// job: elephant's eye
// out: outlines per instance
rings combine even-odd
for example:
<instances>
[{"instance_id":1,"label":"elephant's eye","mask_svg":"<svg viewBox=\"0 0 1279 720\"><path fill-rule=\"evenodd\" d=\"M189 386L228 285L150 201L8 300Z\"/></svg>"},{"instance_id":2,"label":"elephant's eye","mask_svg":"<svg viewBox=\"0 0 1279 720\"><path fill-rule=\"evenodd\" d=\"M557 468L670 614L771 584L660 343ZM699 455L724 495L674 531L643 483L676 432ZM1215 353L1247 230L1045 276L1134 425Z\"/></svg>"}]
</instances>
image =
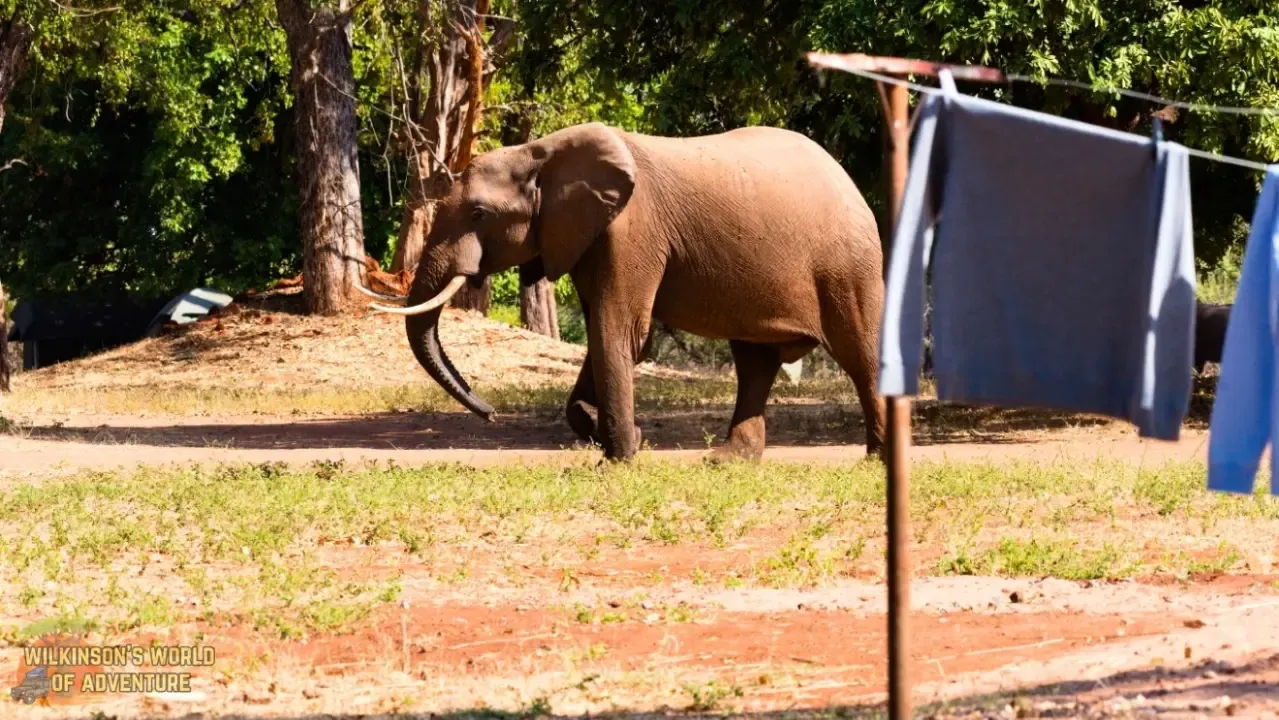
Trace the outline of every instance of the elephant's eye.
<instances>
[{"instance_id":1,"label":"elephant's eye","mask_svg":"<svg viewBox=\"0 0 1279 720\"><path fill-rule=\"evenodd\" d=\"M489 214L489 210L487 208L480 206L474 206L471 211L471 218L476 221L482 220Z\"/></svg>"}]
</instances>

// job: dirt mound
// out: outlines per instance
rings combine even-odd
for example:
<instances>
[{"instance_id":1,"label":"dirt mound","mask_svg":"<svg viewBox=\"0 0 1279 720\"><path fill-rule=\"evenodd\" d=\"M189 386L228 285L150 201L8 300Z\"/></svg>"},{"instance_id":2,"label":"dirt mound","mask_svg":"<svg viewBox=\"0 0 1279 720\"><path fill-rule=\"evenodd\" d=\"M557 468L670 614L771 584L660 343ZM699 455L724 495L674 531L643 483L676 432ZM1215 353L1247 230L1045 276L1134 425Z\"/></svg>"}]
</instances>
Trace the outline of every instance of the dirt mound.
<instances>
[{"instance_id":1,"label":"dirt mound","mask_svg":"<svg viewBox=\"0 0 1279 720\"><path fill-rule=\"evenodd\" d=\"M347 387L401 386L417 382L432 383L410 351L402 318L362 308L340 317L314 317L303 314L301 288L283 283L278 289L240 298L223 310L194 324L170 328L160 336L19 376L18 388L232 388L255 389L313 388L320 384ZM440 324L441 340L457 368L473 385L571 383L576 379L586 348L559 341L473 313L446 309ZM639 369L642 374L682 378L686 373L646 364Z\"/></svg>"}]
</instances>

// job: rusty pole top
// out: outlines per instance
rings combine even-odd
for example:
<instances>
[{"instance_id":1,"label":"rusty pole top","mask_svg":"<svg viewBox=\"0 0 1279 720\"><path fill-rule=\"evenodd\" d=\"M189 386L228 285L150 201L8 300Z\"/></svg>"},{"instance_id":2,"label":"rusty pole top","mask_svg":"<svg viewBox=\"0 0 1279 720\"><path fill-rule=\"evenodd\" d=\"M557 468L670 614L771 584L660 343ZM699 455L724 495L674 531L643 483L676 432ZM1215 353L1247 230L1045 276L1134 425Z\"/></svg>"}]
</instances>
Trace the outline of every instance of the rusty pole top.
<instances>
[{"instance_id":1,"label":"rusty pole top","mask_svg":"<svg viewBox=\"0 0 1279 720\"><path fill-rule=\"evenodd\" d=\"M1003 72L997 69L983 66L946 64L916 59L868 55L859 53L843 54L816 52L809 52L806 56L809 63L816 67L838 70L871 72L888 75L913 75L937 76L940 70L949 70L955 79L981 82L1004 83L1007 79Z\"/></svg>"}]
</instances>

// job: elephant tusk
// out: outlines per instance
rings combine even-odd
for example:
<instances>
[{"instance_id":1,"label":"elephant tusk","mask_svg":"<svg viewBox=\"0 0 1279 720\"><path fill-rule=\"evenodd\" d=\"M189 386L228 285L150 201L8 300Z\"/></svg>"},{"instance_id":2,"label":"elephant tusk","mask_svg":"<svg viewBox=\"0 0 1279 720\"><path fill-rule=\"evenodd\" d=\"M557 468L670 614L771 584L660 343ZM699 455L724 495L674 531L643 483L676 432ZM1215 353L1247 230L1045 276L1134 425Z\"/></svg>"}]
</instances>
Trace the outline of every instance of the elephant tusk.
<instances>
[{"instance_id":1,"label":"elephant tusk","mask_svg":"<svg viewBox=\"0 0 1279 720\"><path fill-rule=\"evenodd\" d=\"M359 292L375 299L390 301L397 301L402 302L406 300L408 296L397 296L380 294L370 290L355 282L355 287Z\"/></svg>"},{"instance_id":2,"label":"elephant tusk","mask_svg":"<svg viewBox=\"0 0 1279 720\"><path fill-rule=\"evenodd\" d=\"M447 303L461 288L467 280L466 276L458 275L434 298L419 305L401 308L385 306L370 302L371 307L383 312L407 316L418 315L433 311Z\"/></svg>"}]
</instances>

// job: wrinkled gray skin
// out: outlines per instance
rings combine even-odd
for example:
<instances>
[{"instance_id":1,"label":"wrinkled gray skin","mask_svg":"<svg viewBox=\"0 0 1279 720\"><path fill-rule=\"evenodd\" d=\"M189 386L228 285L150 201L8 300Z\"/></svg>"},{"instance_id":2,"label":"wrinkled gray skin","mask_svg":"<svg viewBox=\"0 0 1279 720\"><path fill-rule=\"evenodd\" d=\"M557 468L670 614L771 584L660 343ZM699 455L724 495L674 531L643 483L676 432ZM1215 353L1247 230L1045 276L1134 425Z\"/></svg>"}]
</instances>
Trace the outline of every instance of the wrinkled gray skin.
<instances>
[{"instance_id":1,"label":"wrinkled gray skin","mask_svg":"<svg viewBox=\"0 0 1279 720\"><path fill-rule=\"evenodd\" d=\"M823 345L854 382L867 422L867 452L879 455L885 432L885 403L875 392L878 338L883 297L882 258L875 218L854 183L829 153L800 134L774 128L752 127L704 137L670 138L634 134L593 123L568 128L527 144L495 150L475 158L439 209L407 303L413 306L435 296L458 274L480 284L485 276L520 265L522 283L569 275L577 289L587 321L588 353L566 409L568 423L580 438L601 444L608 459L628 460L637 452L642 436L633 419L633 369L643 359L652 318L698 336L729 340L739 383L727 442L714 456L760 459L765 443L764 408L780 367ZM476 396L448 359L438 340L439 310L406 318L408 337L417 359L435 380L468 409L491 421L494 409Z\"/></svg>"}]
</instances>

